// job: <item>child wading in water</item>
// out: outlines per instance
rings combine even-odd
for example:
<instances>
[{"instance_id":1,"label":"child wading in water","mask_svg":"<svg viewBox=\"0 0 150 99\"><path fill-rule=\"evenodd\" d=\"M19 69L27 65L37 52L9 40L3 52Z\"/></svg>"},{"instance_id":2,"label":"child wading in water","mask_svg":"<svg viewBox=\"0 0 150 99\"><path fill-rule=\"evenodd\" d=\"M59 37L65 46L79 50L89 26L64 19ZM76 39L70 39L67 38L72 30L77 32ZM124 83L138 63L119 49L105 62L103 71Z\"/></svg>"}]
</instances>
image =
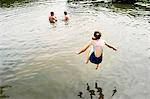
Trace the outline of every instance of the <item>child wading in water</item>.
<instances>
[{"instance_id":1,"label":"child wading in water","mask_svg":"<svg viewBox=\"0 0 150 99\"><path fill-rule=\"evenodd\" d=\"M68 21L69 19L69 17L66 11L64 11L64 21Z\"/></svg>"},{"instance_id":2,"label":"child wading in water","mask_svg":"<svg viewBox=\"0 0 150 99\"><path fill-rule=\"evenodd\" d=\"M91 61L89 62L96 64L96 66L97 64L96 69L98 69L99 65L102 61L103 53L103 48L105 45L110 48L116 51L118 50L107 43L107 42L102 39L101 38L101 33L99 31L95 31L94 33L94 37L92 37L92 40L88 42L88 44L83 47L77 54L80 54L84 52L91 46L92 46L92 48L90 52L90 55L87 59L86 63L88 63L89 59Z\"/></svg>"},{"instance_id":3,"label":"child wading in water","mask_svg":"<svg viewBox=\"0 0 150 99\"><path fill-rule=\"evenodd\" d=\"M49 21L50 23L54 23L57 22L57 18L54 14L54 12L50 12Z\"/></svg>"}]
</instances>

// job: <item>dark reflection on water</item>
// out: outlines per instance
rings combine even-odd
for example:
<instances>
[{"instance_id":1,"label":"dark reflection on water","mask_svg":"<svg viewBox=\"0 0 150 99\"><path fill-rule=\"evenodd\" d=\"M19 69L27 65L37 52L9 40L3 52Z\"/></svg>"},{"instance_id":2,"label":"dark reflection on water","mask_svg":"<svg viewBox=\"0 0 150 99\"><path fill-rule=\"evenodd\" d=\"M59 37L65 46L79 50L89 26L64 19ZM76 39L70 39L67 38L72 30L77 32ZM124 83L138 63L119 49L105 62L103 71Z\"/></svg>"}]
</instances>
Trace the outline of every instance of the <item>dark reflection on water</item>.
<instances>
[{"instance_id":1,"label":"dark reflection on water","mask_svg":"<svg viewBox=\"0 0 150 99\"><path fill-rule=\"evenodd\" d=\"M106 10L110 9L108 10L111 11L119 13L125 13L135 17L142 16L150 16L150 12L149 14L150 8L146 6L142 6L133 4L124 4L114 3L106 2L108 3L102 2L90 1L86 2L88 1L80 1L82 2L78 1L79 2L75 1L70 3L82 5L84 7L89 7L95 9L97 11L104 10L100 8L102 7L105 8L109 8Z\"/></svg>"},{"instance_id":2,"label":"dark reflection on water","mask_svg":"<svg viewBox=\"0 0 150 99\"><path fill-rule=\"evenodd\" d=\"M11 7L21 5L23 5L30 2L38 1L40 0L0 0L0 7Z\"/></svg>"},{"instance_id":3,"label":"dark reflection on water","mask_svg":"<svg viewBox=\"0 0 150 99\"><path fill-rule=\"evenodd\" d=\"M0 86L0 99L7 98L9 98L9 96L5 94L5 91L6 89L12 87L8 85L2 85L4 86Z\"/></svg>"},{"instance_id":4,"label":"dark reflection on water","mask_svg":"<svg viewBox=\"0 0 150 99\"><path fill-rule=\"evenodd\" d=\"M140 6L136 6L132 4L113 4L111 8L112 9L114 10L112 11L118 12L122 12L122 13L126 12L126 13L131 15L135 17L140 16L149 16L150 14L150 13L146 13L150 11L150 9L145 7Z\"/></svg>"}]
</instances>

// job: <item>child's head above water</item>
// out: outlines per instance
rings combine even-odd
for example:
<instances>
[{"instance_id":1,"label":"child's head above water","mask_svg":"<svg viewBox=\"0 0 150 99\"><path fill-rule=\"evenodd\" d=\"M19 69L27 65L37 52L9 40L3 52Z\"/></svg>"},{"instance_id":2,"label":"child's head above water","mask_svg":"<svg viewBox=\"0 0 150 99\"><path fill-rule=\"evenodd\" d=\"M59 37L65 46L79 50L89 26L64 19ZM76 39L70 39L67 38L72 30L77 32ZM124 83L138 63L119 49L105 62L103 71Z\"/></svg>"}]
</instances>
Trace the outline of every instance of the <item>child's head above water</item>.
<instances>
[{"instance_id":1,"label":"child's head above water","mask_svg":"<svg viewBox=\"0 0 150 99\"><path fill-rule=\"evenodd\" d=\"M64 15L67 15L67 13L68 12L64 11Z\"/></svg>"},{"instance_id":2,"label":"child's head above water","mask_svg":"<svg viewBox=\"0 0 150 99\"><path fill-rule=\"evenodd\" d=\"M51 16L54 16L54 12L50 12Z\"/></svg>"}]
</instances>

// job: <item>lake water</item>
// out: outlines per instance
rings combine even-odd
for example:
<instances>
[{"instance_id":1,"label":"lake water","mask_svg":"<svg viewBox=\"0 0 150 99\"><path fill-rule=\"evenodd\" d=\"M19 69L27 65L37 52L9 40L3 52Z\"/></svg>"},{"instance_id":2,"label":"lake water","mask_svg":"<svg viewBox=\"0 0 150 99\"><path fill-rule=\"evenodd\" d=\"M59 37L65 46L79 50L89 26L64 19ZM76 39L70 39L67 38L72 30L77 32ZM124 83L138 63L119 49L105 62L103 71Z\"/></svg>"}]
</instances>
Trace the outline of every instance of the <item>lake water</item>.
<instances>
[{"instance_id":1,"label":"lake water","mask_svg":"<svg viewBox=\"0 0 150 99\"><path fill-rule=\"evenodd\" d=\"M0 8L0 86L8 85L12 87L6 88L3 94L10 97L7 99L79 99L78 92L82 91L83 93L84 99L90 99L90 95L86 90L86 82L90 85L91 89L94 89L94 84L97 80L98 85L102 88L105 99L110 99L115 86L118 92L111 99L150 99L150 85L149 87L150 79L150 11L145 11L142 9L135 10L131 8L127 9L115 8L108 9L110 8L99 6L91 6L87 4L79 3L68 3L64 0L46 0L44 1L40 1L28 3L26 4L8 8ZM85 62L86 54L77 55L74 53L90 40L95 30L98 30L102 32L102 37L109 43L116 47L119 51L115 52L108 48L104 48L104 54L103 61L99 69L95 70L96 66L90 63L88 64L83 63ZM54 11L58 19L57 23L53 25L48 22L49 11ZM67 11L71 19L67 24L63 20L63 11ZM98 99L96 94L92 99Z\"/></svg>"}]
</instances>

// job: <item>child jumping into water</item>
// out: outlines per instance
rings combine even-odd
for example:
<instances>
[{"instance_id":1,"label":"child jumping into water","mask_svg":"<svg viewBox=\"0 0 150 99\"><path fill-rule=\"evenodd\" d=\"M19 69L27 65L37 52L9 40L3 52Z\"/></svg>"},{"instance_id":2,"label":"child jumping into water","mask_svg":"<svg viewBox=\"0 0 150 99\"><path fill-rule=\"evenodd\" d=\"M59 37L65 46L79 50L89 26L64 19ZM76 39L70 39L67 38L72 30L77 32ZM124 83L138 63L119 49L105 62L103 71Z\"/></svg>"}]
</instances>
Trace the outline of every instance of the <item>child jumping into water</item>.
<instances>
[{"instance_id":1,"label":"child jumping into water","mask_svg":"<svg viewBox=\"0 0 150 99\"><path fill-rule=\"evenodd\" d=\"M102 61L103 53L103 48L105 45L110 48L116 51L118 50L107 43L107 42L102 39L101 38L101 33L99 31L95 31L94 33L94 37L92 37L92 40L88 42L88 44L83 47L79 52L76 53L79 54L80 54L84 52L91 46L92 46L92 48L89 54L90 54L90 55L87 60L86 62L87 64L90 59L90 62L96 64L96 66L97 64L96 69L98 69L99 65Z\"/></svg>"}]
</instances>

